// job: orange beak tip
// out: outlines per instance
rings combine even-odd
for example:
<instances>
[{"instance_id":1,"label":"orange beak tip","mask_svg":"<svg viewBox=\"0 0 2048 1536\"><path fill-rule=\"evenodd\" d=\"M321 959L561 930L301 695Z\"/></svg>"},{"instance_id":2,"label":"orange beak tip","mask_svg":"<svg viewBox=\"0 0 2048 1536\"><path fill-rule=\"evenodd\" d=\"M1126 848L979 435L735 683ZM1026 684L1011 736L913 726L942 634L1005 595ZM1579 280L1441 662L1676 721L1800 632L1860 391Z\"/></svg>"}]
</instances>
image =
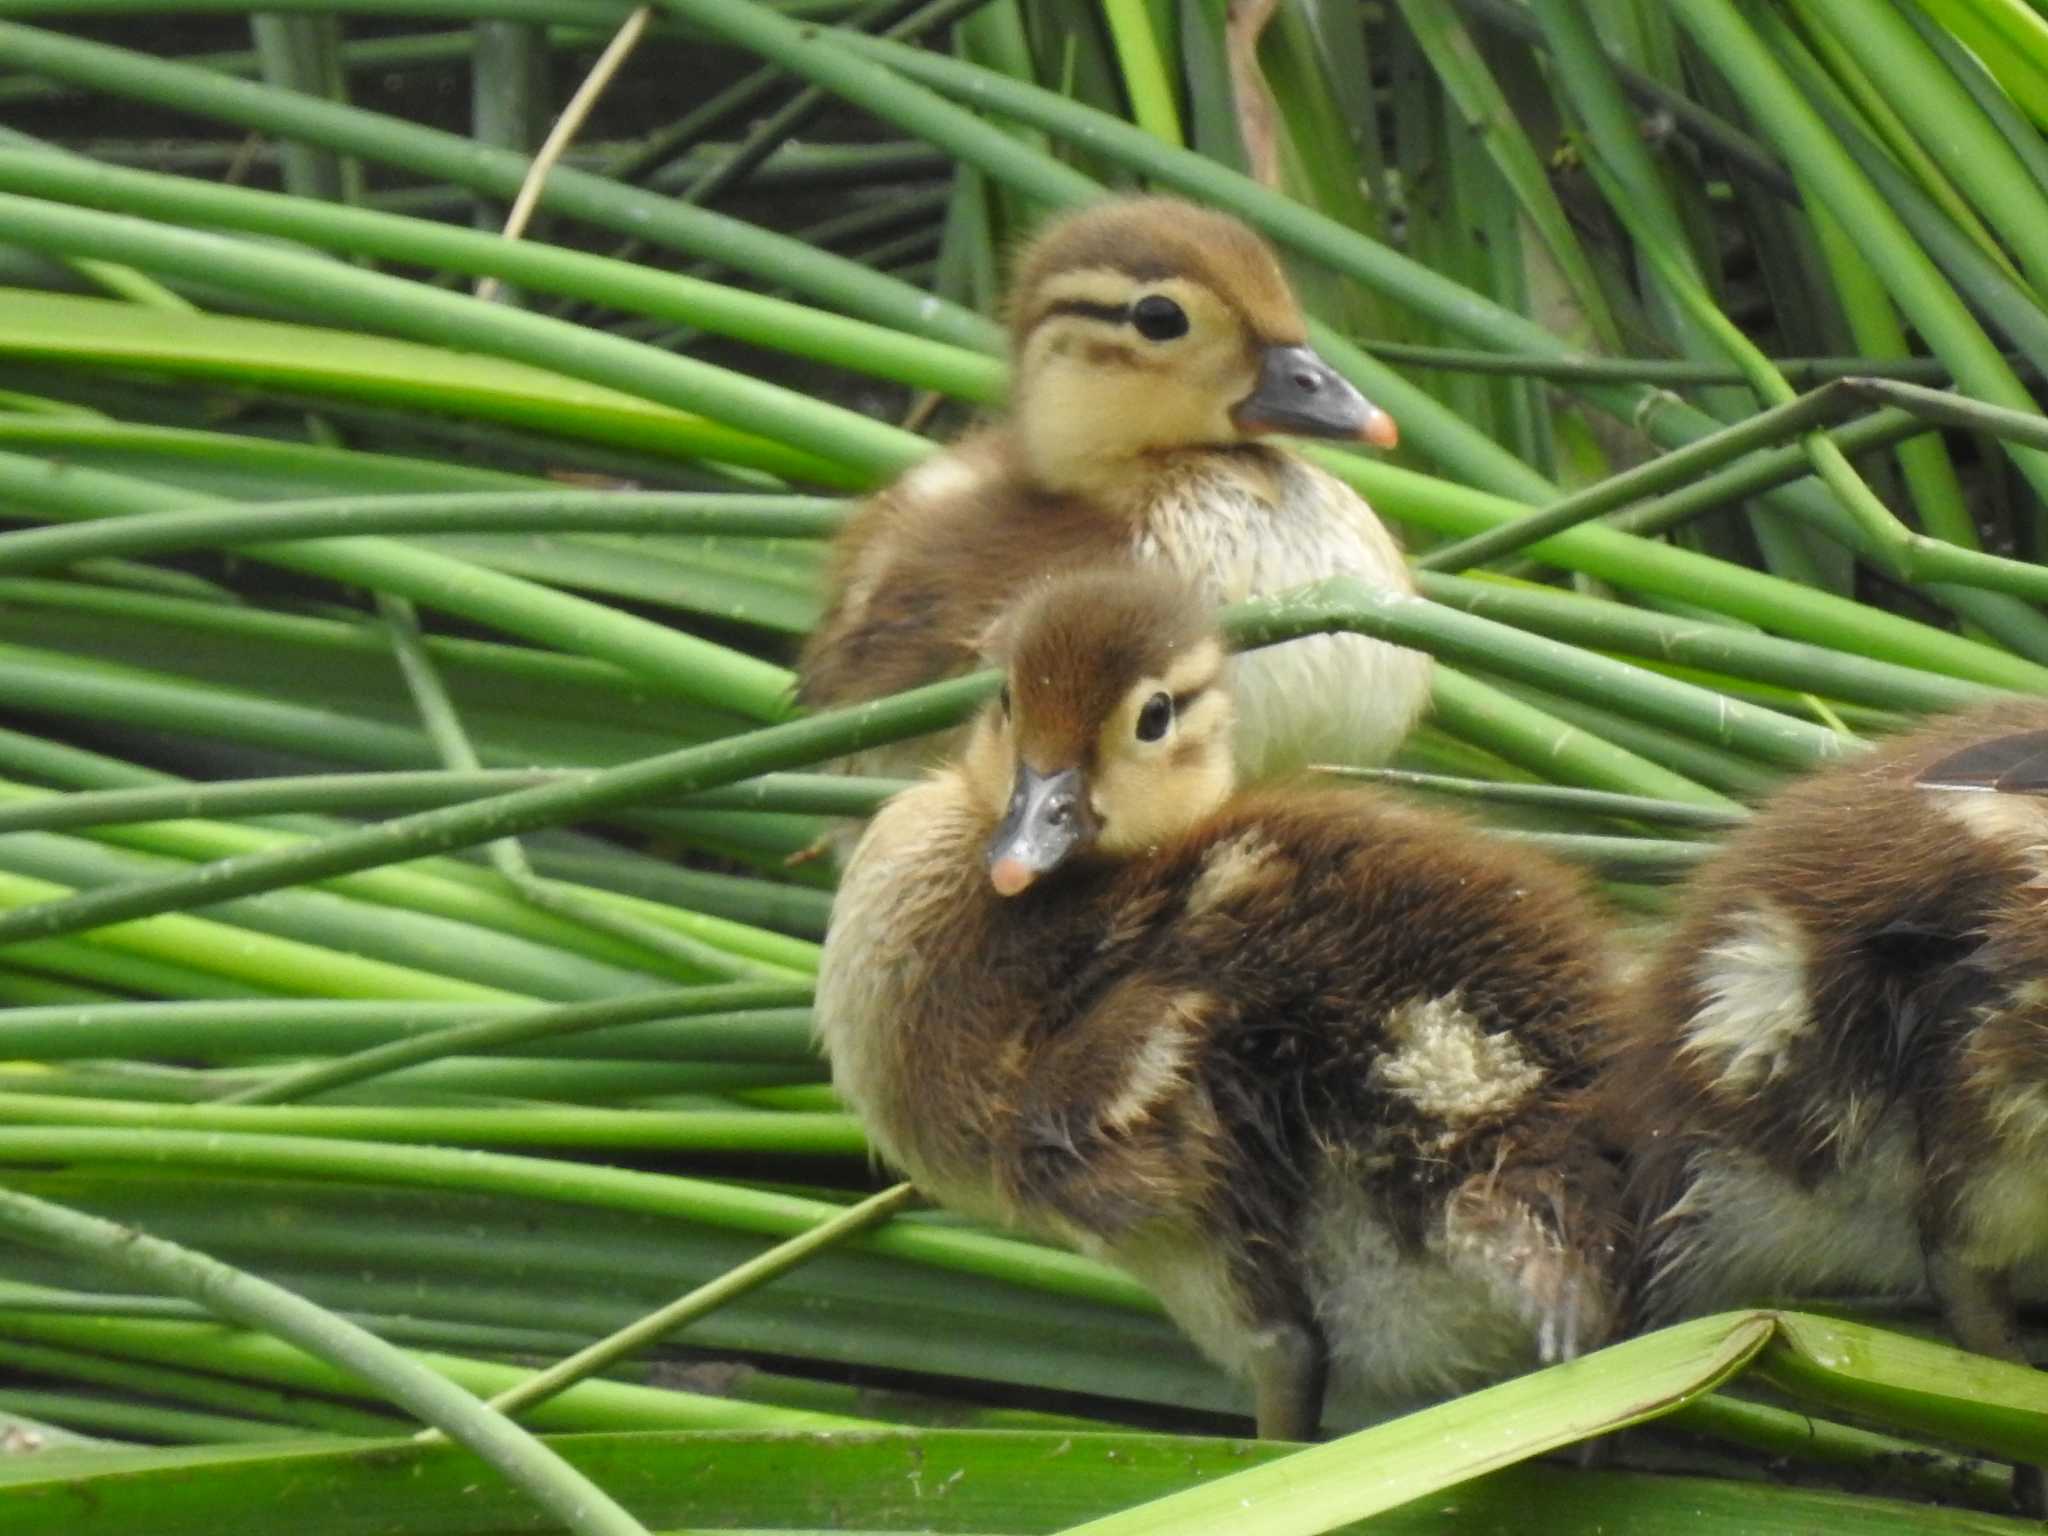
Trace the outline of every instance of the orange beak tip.
<instances>
[{"instance_id":1,"label":"orange beak tip","mask_svg":"<svg viewBox=\"0 0 2048 1536\"><path fill-rule=\"evenodd\" d=\"M1021 861L1013 858L1002 858L995 861L989 868L990 883L998 894L1005 897L1014 897L1030 886L1035 878L1034 872Z\"/></svg>"},{"instance_id":2,"label":"orange beak tip","mask_svg":"<svg viewBox=\"0 0 2048 1536\"><path fill-rule=\"evenodd\" d=\"M1375 447L1385 450L1391 450L1397 446L1399 438L1398 427L1393 417L1383 410L1375 409L1369 417L1360 434L1362 440Z\"/></svg>"}]
</instances>

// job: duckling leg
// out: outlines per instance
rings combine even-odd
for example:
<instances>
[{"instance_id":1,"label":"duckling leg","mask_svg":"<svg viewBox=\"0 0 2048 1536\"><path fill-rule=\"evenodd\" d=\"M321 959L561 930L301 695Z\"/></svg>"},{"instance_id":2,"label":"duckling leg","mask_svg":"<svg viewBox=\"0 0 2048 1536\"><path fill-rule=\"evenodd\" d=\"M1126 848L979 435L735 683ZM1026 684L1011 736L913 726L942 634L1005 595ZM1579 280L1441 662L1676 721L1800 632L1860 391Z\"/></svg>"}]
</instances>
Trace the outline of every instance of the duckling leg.
<instances>
[{"instance_id":1,"label":"duckling leg","mask_svg":"<svg viewBox=\"0 0 2048 1536\"><path fill-rule=\"evenodd\" d=\"M1453 1265L1487 1283L1528 1326L1538 1363L1546 1365L1569 1360L1604 1343L1613 1331L1617 1309L1608 1272L1614 1259L1612 1245L1558 1188L1558 1179L1547 1170L1513 1166L1471 1177L1456 1191L1445 1208L1445 1249Z\"/></svg>"},{"instance_id":2,"label":"duckling leg","mask_svg":"<svg viewBox=\"0 0 2048 1536\"><path fill-rule=\"evenodd\" d=\"M2021 1343L2009 1272L1971 1266L1938 1245L1929 1247L1927 1258L1929 1281L1954 1338L1966 1349L2023 1365L2031 1364ZM2015 1464L2013 1471L2013 1498L2020 1511L2031 1518L2048 1518L2048 1474L2041 1465Z\"/></svg>"},{"instance_id":3,"label":"duckling leg","mask_svg":"<svg viewBox=\"0 0 2048 1536\"><path fill-rule=\"evenodd\" d=\"M1322 1419L1329 1360L1324 1342L1312 1327L1291 1320L1268 1324L1255 1335L1251 1360L1258 1434L1261 1439L1305 1441L1314 1437Z\"/></svg>"}]
</instances>

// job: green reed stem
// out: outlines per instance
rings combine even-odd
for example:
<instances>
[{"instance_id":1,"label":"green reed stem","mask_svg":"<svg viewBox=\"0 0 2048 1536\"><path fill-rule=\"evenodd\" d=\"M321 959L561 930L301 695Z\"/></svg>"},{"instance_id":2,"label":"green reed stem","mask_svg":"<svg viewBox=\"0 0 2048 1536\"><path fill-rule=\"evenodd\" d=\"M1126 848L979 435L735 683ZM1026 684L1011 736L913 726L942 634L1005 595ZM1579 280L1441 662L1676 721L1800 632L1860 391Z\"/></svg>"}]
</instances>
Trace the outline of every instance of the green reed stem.
<instances>
[{"instance_id":1,"label":"green reed stem","mask_svg":"<svg viewBox=\"0 0 2048 1536\"><path fill-rule=\"evenodd\" d=\"M375 1046L349 1055L286 1070L269 1081L224 1096L215 1102L230 1105L273 1105L299 1102L315 1095L445 1056L508 1050L512 1046L643 1021L755 1009L799 1007L810 1003L810 987L798 984L743 984L668 990L629 998L543 1009L468 1023Z\"/></svg>"},{"instance_id":2,"label":"green reed stem","mask_svg":"<svg viewBox=\"0 0 2048 1536\"><path fill-rule=\"evenodd\" d=\"M788 717L790 675L779 667L618 610L392 540L361 538L281 545L261 544L244 547L251 557L307 574L397 595L578 654L608 660L671 691L764 720ZM156 483L83 467L0 452L0 493L43 516L67 520L96 520L161 511L166 492ZM177 498L189 508L204 507L214 499L187 492Z\"/></svg>"},{"instance_id":3,"label":"green reed stem","mask_svg":"<svg viewBox=\"0 0 2048 1536\"><path fill-rule=\"evenodd\" d=\"M133 169L61 154L0 147L0 190L124 214L289 239L332 250L438 267L472 276L496 276L530 290L576 297L978 403L999 398L1004 367L986 352L930 339L887 325L858 320L723 284L568 249L409 217Z\"/></svg>"}]
</instances>

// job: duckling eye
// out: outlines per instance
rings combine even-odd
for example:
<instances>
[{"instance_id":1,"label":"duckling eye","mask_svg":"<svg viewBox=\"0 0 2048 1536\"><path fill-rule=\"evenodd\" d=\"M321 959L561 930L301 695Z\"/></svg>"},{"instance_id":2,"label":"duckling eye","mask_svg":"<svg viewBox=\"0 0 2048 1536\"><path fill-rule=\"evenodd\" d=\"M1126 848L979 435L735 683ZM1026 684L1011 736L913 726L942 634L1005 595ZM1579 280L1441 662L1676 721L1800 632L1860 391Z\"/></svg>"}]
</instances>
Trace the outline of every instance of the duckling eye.
<instances>
[{"instance_id":1,"label":"duckling eye","mask_svg":"<svg viewBox=\"0 0 2048 1536\"><path fill-rule=\"evenodd\" d=\"M1147 742L1156 742L1165 736L1173 718L1173 701L1167 693L1159 692L1150 697L1141 710L1136 725L1136 735L1139 740Z\"/></svg>"},{"instance_id":2,"label":"duckling eye","mask_svg":"<svg viewBox=\"0 0 2048 1536\"><path fill-rule=\"evenodd\" d=\"M1180 337L1189 331L1189 320L1181 306L1172 299L1160 294L1152 294L1139 299L1130 311L1132 325L1148 340L1162 342Z\"/></svg>"},{"instance_id":3,"label":"duckling eye","mask_svg":"<svg viewBox=\"0 0 2048 1536\"><path fill-rule=\"evenodd\" d=\"M998 695L998 703L1001 714L1006 718L1010 716L1012 707L1010 691L1006 683L1000 687Z\"/></svg>"}]
</instances>

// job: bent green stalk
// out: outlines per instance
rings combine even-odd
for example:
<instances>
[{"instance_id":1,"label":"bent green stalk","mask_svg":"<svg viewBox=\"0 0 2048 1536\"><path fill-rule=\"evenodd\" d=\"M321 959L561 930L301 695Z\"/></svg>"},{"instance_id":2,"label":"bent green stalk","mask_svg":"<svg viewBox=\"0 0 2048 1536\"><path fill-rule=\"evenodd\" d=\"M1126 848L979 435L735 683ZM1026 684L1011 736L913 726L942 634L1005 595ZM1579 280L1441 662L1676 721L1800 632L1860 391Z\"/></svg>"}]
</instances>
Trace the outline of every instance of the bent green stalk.
<instances>
[{"instance_id":1,"label":"bent green stalk","mask_svg":"<svg viewBox=\"0 0 2048 1536\"><path fill-rule=\"evenodd\" d=\"M1998 695L1994 688L1821 646L1806 645L1736 626L1703 623L1555 588L1507 580L1470 578L1431 571L1419 573L1418 590L1430 599L1581 647L1639 657L1653 663L1680 663L1739 678L1883 709L1928 712L1961 708Z\"/></svg>"},{"instance_id":2,"label":"bent green stalk","mask_svg":"<svg viewBox=\"0 0 2048 1536\"><path fill-rule=\"evenodd\" d=\"M282 1288L189 1249L10 1190L0 1189L0 1227L18 1241L135 1277L198 1302L228 1320L283 1339L347 1373L470 1448L581 1536L649 1536L644 1527L604 1492L532 1436L461 1389L358 1326Z\"/></svg>"},{"instance_id":3,"label":"bent green stalk","mask_svg":"<svg viewBox=\"0 0 2048 1536\"><path fill-rule=\"evenodd\" d=\"M564 781L580 769L503 769L467 773L433 770L323 774L200 782L148 788L50 793L15 801L16 787L0 781L0 833L99 827L193 818L238 818L289 812L348 814L409 812L471 800L537 784ZM771 774L677 800L678 806L859 817L871 815L885 799L909 786L910 781L805 773Z\"/></svg>"},{"instance_id":4,"label":"bent green stalk","mask_svg":"<svg viewBox=\"0 0 2048 1536\"><path fill-rule=\"evenodd\" d=\"M1835 380L1794 401L1787 402L1663 456L1614 475L1516 521L1429 551L1415 562L1419 570L1456 571L1485 564L1628 503L1685 484L1704 471L1720 467L1758 447L1776 445L1850 412L1857 397ZM5 540L0 538L0 555L4 555Z\"/></svg>"},{"instance_id":5,"label":"bent green stalk","mask_svg":"<svg viewBox=\"0 0 2048 1536\"><path fill-rule=\"evenodd\" d=\"M1790 161L1808 193L1825 201L1881 276L1888 290L1928 341L1929 347L1953 366L1959 386L1992 403L2023 411L2034 404L1973 316L1887 203L1746 21L1727 0L1670 0L1670 9L1704 54L1714 62ZM2048 495L2048 457L2024 448L2013 453L2015 463L2037 489Z\"/></svg>"},{"instance_id":6,"label":"bent green stalk","mask_svg":"<svg viewBox=\"0 0 2048 1536\"><path fill-rule=\"evenodd\" d=\"M513 1417L785 1273L836 1243L885 1221L916 1199L915 1187L903 1182L870 1197L807 1232L783 1242L665 1306L491 1398L488 1406ZM423 1441L440 1437L438 1430L426 1430L414 1438Z\"/></svg>"},{"instance_id":7,"label":"bent green stalk","mask_svg":"<svg viewBox=\"0 0 2048 1536\"><path fill-rule=\"evenodd\" d=\"M1988 645L1827 593L1595 523L1553 534L1529 551L1542 560L1631 589L1704 606L1776 633L1845 651L2020 691L2048 693L2048 668ZM1366 495L1383 516L1456 537L1482 531L1527 514L1526 504L1352 454L1317 448L1310 455ZM1741 465L1721 473L1734 478Z\"/></svg>"},{"instance_id":8,"label":"bent green stalk","mask_svg":"<svg viewBox=\"0 0 2048 1536\"><path fill-rule=\"evenodd\" d=\"M177 1059L207 1064L298 1055L351 1055L390 1043L470 1025L501 1024L518 1028L539 1016L564 1011L564 1005L265 999L258 1000L114 1002L83 1000L11 1007L0 1013L0 1058L49 1064L86 1059ZM554 1045L548 1036L524 1042L523 1055L590 1060L812 1064L818 1061L808 1007L780 1007L724 1013L694 1013L632 1025L606 1026L613 1032ZM266 1089L288 1073L262 1068ZM620 1002L637 1006L644 994Z\"/></svg>"},{"instance_id":9,"label":"bent green stalk","mask_svg":"<svg viewBox=\"0 0 2048 1536\"><path fill-rule=\"evenodd\" d=\"M183 874L108 888L0 915L0 943L55 935L349 872L550 826L647 799L728 784L771 769L808 764L950 724L996 687L994 673L979 673L861 705L551 783L408 816L360 830L215 862Z\"/></svg>"},{"instance_id":10,"label":"bent green stalk","mask_svg":"<svg viewBox=\"0 0 2048 1536\"><path fill-rule=\"evenodd\" d=\"M1719 831L1739 826L1749 819L1749 812L1740 808L1726 809L1658 798L1548 784L1525 784L1403 769L1330 764L1316 765L1313 771L1339 777L1487 803L1532 806L1594 816L1628 819L1695 829Z\"/></svg>"},{"instance_id":11,"label":"bent green stalk","mask_svg":"<svg viewBox=\"0 0 2048 1536\"><path fill-rule=\"evenodd\" d=\"M1621 663L1409 596L1372 591L1353 578L1338 576L1246 608L1234 628L1242 638L1266 640L1327 630L1358 632L1420 648L1454 662L1481 666L1591 702L1623 707L1638 717L1783 766L1809 768L1842 755L1842 745L1834 733Z\"/></svg>"},{"instance_id":12,"label":"bent green stalk","mask_svg":"<svg viewBox=\"0 0 2048 1536\"><path fill-rule=\"evenodd\" d=\"M0 1164L65 1162L201 1168L488 1193L646 1214L781 1238L811 1229L839 1212L837 1205L765 1189L539 1157L308 1137L165 1129L142 1130L56 1126L10 1127L0 1123ZM899 1221L855 1240L863 1251L1150 1313L1160 1311L1155 1298L1123 1273L1072 1253L968 1228Z\"/></svg>"},{"instance_id":13,"label":"bent green stalk","mask_svg":"<svg viewBox=\"0 0 2048 1536\"><path fill-rule=\"evenodd\" d=\"M528 157L379 114L223 76L205 69L9 22L0 22L0 55L21 69L261 132L342 150L499 197L515 197L529 167ZM1001 348L1001 328L970 311L796 239L735 219L567 167L557 167L543 191L541 208L694 255L775 273L782 284L870 321L965 347L994 352ZM609 33L621 21L621 9L609 6L596 26ZM502 15L520 0L496 0L492 14ZM564 17L578 0L561 0Z\"/></svg>"},{"instance_id":14,"label":"bent green stalk","mask_svg":"<svg viewBox=\"0 0 2048 1536\"><path fill-rule=\"evenodd\" d=\"M782 975L781 968L727 953L692 936L646 920L629 911L589 899L573 885L536 876L517 838L499 838L486 845L486 855L500 876L524 902L585 929L595 931L682 966L726 978ZM375 598L396 659L425 730L448 770L462 772L481 772L481 761L462 722L459 711L423 643L415 610L405 599L382 593Z\"/></svg>"},{"instance_id":15,"label":"bent green stalk","mask_svg":"<svg viewBox=\"0 0 2048 1536\"><path fill-rule=\"evenodd\" d=\"M871 1151L856 1120L843 1112L735 1109L705 1109L681 1112L577 1106L470 1108L430 1104L313 1106L143 1102L69 1094L0 1092L0 1112L9 1124L317 1137L397 1144L627 1150L743 1156L863 1161Z\"/></svg>"}]
</instances>

